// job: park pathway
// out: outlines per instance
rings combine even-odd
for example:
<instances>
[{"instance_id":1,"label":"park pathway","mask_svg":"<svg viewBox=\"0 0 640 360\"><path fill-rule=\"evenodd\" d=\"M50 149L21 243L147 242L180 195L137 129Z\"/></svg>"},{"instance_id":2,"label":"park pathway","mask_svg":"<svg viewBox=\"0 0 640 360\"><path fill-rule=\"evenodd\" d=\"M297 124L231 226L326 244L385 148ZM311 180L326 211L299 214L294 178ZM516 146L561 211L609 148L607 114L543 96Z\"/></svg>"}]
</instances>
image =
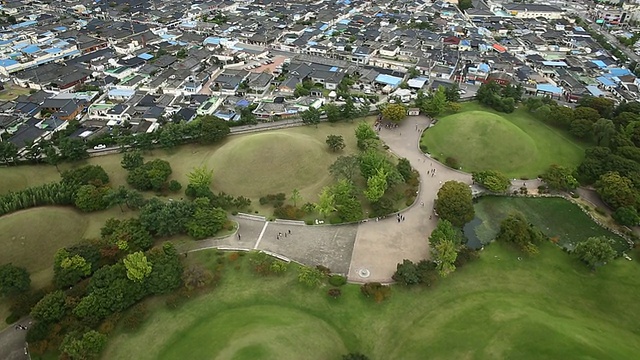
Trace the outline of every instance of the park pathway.
<instances>
[{"instance_id":1,"label":"park pathway","mask_svg":"<svg viewBox=\"0 0 640 360\"><path fill-rule=\"evenodd\" d=\"M390 282L397 265L405 259L417 261L430 257L428 238L438 222L433 210L438 191L443 183L453 180L472 185L471 174L452 169L430 158L419 149L419 142L423 131L428 131L431 120L425 116L408 117L397 129L382 128L379 135L391 152L399 157L407 158L420 175L419 194L414 204L400 213L405 219L399 222L394 214L382 219L373 219L359 224L306 226L301 224L269 222L260 217L232 217L239 225L240 238L237 233L226 237L203 240L181 247L180 251L185 253L213 248L247 250L262 250L285 259L292 260L311 266L322 265L329 267L333 272L346 274L351 282ZM512 179L511 192L525 185L532 193L541 183L539 179L525 180ZM267 125L263 128L259 126L251 130L256 131L273 129ZM290 229L293 233L289 236L284 236Z\"/></svg>"},{"instance_id":2,"label":"park pathway","mask_svg":"<svg viewBox=\"0 0 640 360\"><path fill-rule=\"evenodd\" d=\"M468 184L472 183L471 175L451 169L430 158L422 153L418 145L422 133L430 125L430 120L423 116L407 118L398 128L390 129L382 128L379 135L389 149L399 157L407 158L420 174L420 190L416 201L412 206L400 213L406 220L399 222L394 215L377 221L372 220L359 226L348 275L349 281L362 282L369 281L390 282L397 265L405 259L416 261L427 258L429 254L428 237L437 224L437 218L433 214L434 203L438 190L444 182L452 180L460 181ZM435 168L435 176L429 173Z\"/></svg>"}]
</instances>

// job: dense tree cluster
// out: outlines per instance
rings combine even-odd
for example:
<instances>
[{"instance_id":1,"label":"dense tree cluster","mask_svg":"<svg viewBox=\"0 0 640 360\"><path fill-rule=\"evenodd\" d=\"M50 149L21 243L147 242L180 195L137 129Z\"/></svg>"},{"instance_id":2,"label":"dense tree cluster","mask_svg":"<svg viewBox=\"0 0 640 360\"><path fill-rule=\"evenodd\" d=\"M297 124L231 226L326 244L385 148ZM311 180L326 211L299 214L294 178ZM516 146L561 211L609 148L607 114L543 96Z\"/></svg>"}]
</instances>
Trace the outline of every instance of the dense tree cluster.
<instances>
[{"instance_id":1,"label":"dense tree cluster","mask_svg":"<svg viewBox=\"0 0 640 360\"><path fill-rule=\"evenodd\" d=\"M528 222L524 215L519 212L514 212L509 215L501 222L500 229L496 237L496 241L512 244L525 253L532 255L538 254L538 245L544 241L546 237L541 231Z\"/></svg>"},{"instance_id":2,"label":"dense tree cluster","mask_svg":"<svg viewBox=\"0 0 640 360\"><path fill-rule=\"evenodd\" d=\"M578 243L573 250L573 254L578 257L581 261L585 262L589 267L595 270L596 266L601 266L614 259L616 253L612 246L612 240L605 237L591 237L586 240Z\"/></svg>"},{"instance_id":3,"label":"dense tree cluster","mask_svg":"<svg viewBox=\"0 0 640 360\"><path fill-rule=\"evenodd\" d=\"M494 81L490 81L481 85L476 94L476 98L480 103L490 107L498 111L506 113L512 113L515 109L515 105L522 100L524 89L520 84L514 86L510 84L505 86L502 86Z\"/></svg>"},{"instance_id":4,"label":"dense tree cluster","mask_svg":"<svg viewBox=\"0 0 640 360\"><path fill-rule=\"evenodd\" d=\"M637 225L640 220L636 215L640 209L640 102L624 102L617 106L610 99L595 97L584 97L575 109L559 105L547 98L532 98L525 100L525 105L533 115L551 125L568 131L574 136L594 145L585 151L585 158L575 171L556 166L551 168L542 176L549 186L561 190L569 190L577 186L576 180L585 185L594 185L600 196L614 211L614 219L624 225Z\"/></svg>"},{"instance_id":5,"label":"dense tree cluster","mask_svg":"<svg viewBox=\"0 0 640 360\"><path fill-rule=\"evenodd\" d=\"M168 186L167 180L172 172L171 166L166 160L156 159L155 160L149 161L140 166L131 169L127 177L127 183L136 189L143 191L152 190L159 191Z\"/></svg>"},{"instance_id":6,"label":"dense tree cluster","mask_svg":"<svg viewBox=\"0 0 640 360\"><path fill-rule=\"evenodd\" d=\"M30 276L26 269L22 267L15 266L11 264L0 265L0 296L13 295L25 292L30 288L31 281Z\"/></svg>"},{"instance_id":7,"label":"dense tree cluster","mask_svg":"<svg viewBox=\"0 0 640 360\"><path fill-rule=\"evenodd\" d=\"M509 189L511 183L509 179L503 174L497 171L487 170L488 171L475 172L472 174L474 182L475 182L481 185L491 192L499 193L504 192Z\"/></svg>"}]
</instances>

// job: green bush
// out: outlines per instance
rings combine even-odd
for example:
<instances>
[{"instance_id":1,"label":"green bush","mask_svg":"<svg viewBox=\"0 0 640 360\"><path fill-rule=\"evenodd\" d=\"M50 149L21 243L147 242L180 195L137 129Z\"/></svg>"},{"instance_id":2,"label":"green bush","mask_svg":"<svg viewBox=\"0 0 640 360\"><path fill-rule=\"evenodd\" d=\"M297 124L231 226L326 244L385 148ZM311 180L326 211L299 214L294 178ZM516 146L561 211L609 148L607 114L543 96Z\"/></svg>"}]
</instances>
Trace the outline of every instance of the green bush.
<instances>
[{"instance_id":1,"label":"green bush","mask_svg":"<svg viewBox=\"0 0 640 360\"><path fill-rule=\"evenodd\" d=\"M445 164L450 167L456 169L458 169L460 166L458 159L453 157L447 157L445 161Z\"/></svg>"},{"instance_id":2,"label":"green bush","mask_svg":"<svg viewBox=\"0 0 640 360\"><path fill-rule=\"evenodd\" d=\"M604 209L600 207L596 207L595 210L598 214L607 216L607 211Z\"/></svg>"},{"instance_id":3,"label":"green bush","mask_svg":"<svg viewBox=\"0 0 640 360\"><path fill-rule=\"evenodd\" d=\"M573 192L572 194L571 192L571 197L575 199L579 198L581 196L577 193Z\"/></svg>"},{"instance_id":4,"label":"green bush","mask_svg":"<svg viewBox=\"0 0 640 360\"><path fill-rule=\"evenodd\" d=\"M339 275L331 275L328 280L329 284L335 287L339 287L344 285L348 282L347 281L346 277Z\"/></svg>"},{"instance_id":5,"label":"green bush","mask_svg":"<svg viewBox=\"0 0 640 360\"><path fill-rule=\"evenodd\" d=\"M16 322L22 317L17 314L13 313L12 312L5 320L5 322L8 324L12 324Z\"/></svg>"},{"instance_id":6,"label":"green bush","mask_svg":"<svg viewBox=\"0 0 640 360\"><path fill-rule=\"evenodd\" d=\"M428 153L428 147L424 144L421 143L420 146L421 151L424 153Z\"/></svg>"}]
</instances>

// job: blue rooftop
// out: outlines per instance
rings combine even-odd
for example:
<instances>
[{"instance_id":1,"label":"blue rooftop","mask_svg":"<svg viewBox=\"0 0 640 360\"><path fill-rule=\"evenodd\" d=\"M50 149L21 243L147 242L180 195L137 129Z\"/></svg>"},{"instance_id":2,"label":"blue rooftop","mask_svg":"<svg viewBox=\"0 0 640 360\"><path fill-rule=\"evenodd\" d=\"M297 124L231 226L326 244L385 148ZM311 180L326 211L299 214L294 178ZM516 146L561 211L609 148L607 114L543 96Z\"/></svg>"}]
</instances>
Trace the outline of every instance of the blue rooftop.
<instances>
[{"instance_id":1,"label":"blue rooftop","mask_svg":"<svg viewBox=\"0 0 640 360\"><path fill-rule=\"evenodd\" d=\"M29 45L21 49L21 51L27 54L31 54L36 52L40 50L40 48L36 45Z\"/></svg>"},{"instance_id":2,"label":"blue rooftop","mask_svg":"<svg viewBox=\"0 0 640 360\"><path fill-rule=\"evenodd\" d=\"M153 58L154 56L150 54L146 53L141 53L143 54L138 55L138 58L140 58L144 60L149 60Z\"/></svg>"},{"instance_id":3,"label":"blue rooftop","mask_svg":"<svg viewBox=\"0 0 640 360\"><path fill-rule=\"evenodd\" d=\"M60 48L51 48L47 49L44 49L44 53L45 52L49 54L56 54L62 51Z\"/></svg>"},{"instance_id":4,"label":"blue rooftop","mask_svg":"<svg viewBox=\"0 0 640 360\"><path fill-rule=\"evenodd\" d=\"M37 23L37 21L27 21L19 23L10 26L11 29L17 29L26 27L34 25L38 24Z\"/></svg>"},{"instance_id":5,"label":"blue rooftop","mask_svg":"<svg viewBox=\"0 0 640 360\"><path fill-rule=\"evenodd\" d=\"M555 94L562 94L563 91L562 88L558 87L548 84L539 84L536 86L536 90L538 91Z\"/></svg>"},{"instance_id":6,"label":"blue rooftop","mask_svg":"<svg viewBox=\"0 0 640 360\"><path fill-rule=\"evenodd\" d=\"M616 86L616 83L613 81L603 76L596 78L597 81L606 86Z\"/></svg>"},{"instance_id":7,"label":"blue rooftop","mask_svg":"<svg viewBox=\"0 0 640 360\"><path fill-rule=\"evenodd\" d=\"M598 97L604 95L604 91L603 93L597 86L589 85L591 86L586 86L586 88L593 96Z\"/></svg>"},{"instance_id":8,"label":"blue rooftop","mask_svg":"<svg viewBox=\"0 0 640 360\"><path fill-rule=\"evenodd\" d=\"M631 71L625 68L613 68L608 71L614 76L617 77L621 76L630 75L631 73Z\"/></svg>"},{"instance_id":9,"label":"blue rooftop","mask_svg":"<svg viewBox=\"0 0 640 360\"><path fill-rule=\"evenodd\" d=\"M323 31L329 28L329 25L328 24L324 24L318 29L321 31Z\"/></svg>"},{"instance_id":10,"label":"blue rooftop","mask_svg":"<svg viewBox=\"0 0 640 360\"><path fill-rule=\"evenodd\" d=\"M606 68L607 66L603 61L599 60L592 60L592 64L593 63L600 68Z\"/></svg>"},{"instance_id":11,"label":"blue rooftop","mask_svg":"<svg viewBox=\"0 0 640 360\"><path fill-rule=\"evenodd\" d=\"M208 37L202 42L206 45L208 44L215 45L219 45L221 39L216 37Z\"/></svg>"},{"instance_id":12,"label":"blue rooftop","mask_svg":"<svg viewBox=\"0 0 640 360\"><path fill-rule=\"evenodd\" d=\"M397 86L402 82L402 78L384 74L379 74L375 79L375 81L384 84L388 85Z\"/></svg>"},{"instance_id":13,"label":"blue rooftop","mask_svg":"<svg viewBox=\"0 0 640 360\"><path fill-rule=\"evenodd\" d=\"M346 25L350 23L350 20L348 19L344 19L337 22L340 24L345 25Z\"/></svg>"},{"instance_id":14,"label":"blue rooftop","mask_svg":"<svg viewBox=\"0 0 640 360\"><path fill-rule=\"evenodd\" d=\"M335 67L332 67L328 70L331 72L336 72L339 68L334 66Z\"/></svg>"},{"instance_id":15,"label":"blue rooftop","mask_svg":"<svg viewBox=\"0 0 640 360\"><path fill-rule=\"evenodd\" d=\"M10 59L0 59L0 67L8 67L13 65L18 64L18 62L14 60Z\"/></svg>"}]
</instances>

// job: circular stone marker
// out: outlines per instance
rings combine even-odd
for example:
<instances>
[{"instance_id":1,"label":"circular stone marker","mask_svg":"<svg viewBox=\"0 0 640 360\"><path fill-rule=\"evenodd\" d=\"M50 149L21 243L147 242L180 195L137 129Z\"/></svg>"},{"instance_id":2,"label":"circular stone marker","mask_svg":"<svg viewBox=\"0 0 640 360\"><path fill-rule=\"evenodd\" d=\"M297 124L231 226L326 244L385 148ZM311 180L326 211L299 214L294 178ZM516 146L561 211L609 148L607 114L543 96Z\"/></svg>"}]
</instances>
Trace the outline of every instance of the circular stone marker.
<instances>
[{"instance_id":1,"label":"circular stone marker","mask_svg":"<svg viewBox=\"0 0 640 360\"><path fill-rule=\"evenodd\" d=\"M370 275L370 271L367 269L361 269L358 271L358 275L362 278L368 278Z\"/></svg>"}]
</instances>

